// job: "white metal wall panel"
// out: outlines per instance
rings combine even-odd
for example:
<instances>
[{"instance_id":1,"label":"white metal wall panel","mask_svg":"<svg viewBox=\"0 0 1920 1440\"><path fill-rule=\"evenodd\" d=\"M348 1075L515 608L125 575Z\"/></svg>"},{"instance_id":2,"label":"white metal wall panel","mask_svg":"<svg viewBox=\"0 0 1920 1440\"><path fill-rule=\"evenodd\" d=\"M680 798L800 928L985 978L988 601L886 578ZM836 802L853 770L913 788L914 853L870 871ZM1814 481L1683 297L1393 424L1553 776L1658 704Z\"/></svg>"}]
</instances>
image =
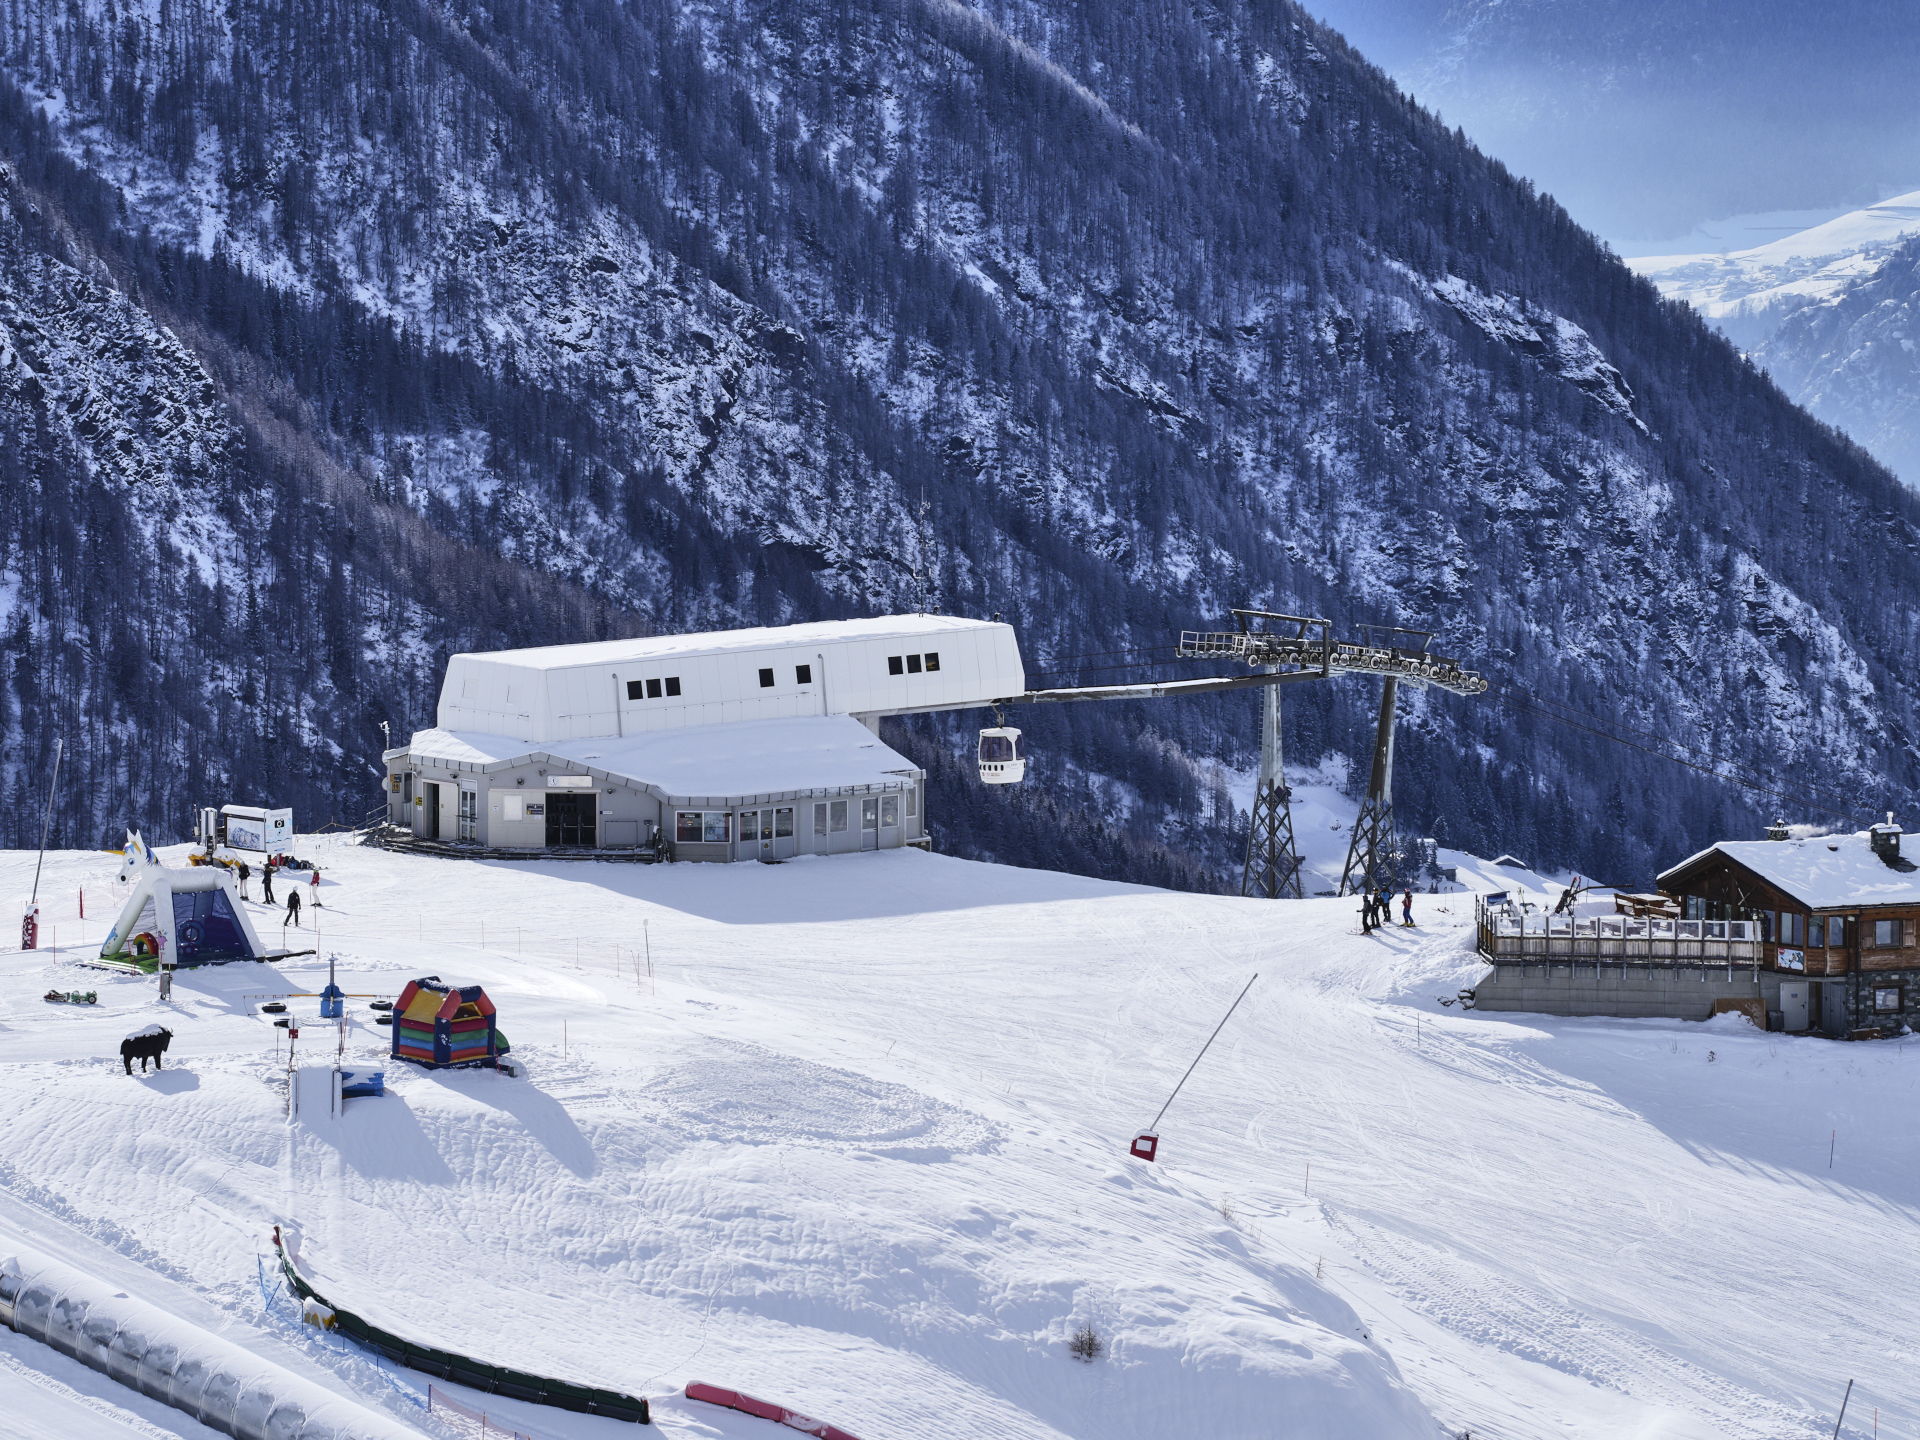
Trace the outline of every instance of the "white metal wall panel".
<instances>
[{"instance_id":1,"label":"white metal wall panel","mask_svg":"<svg viewBox=\"0 0 1920 1440\"><path fill-rule=\"evenodd\" d=\"M999 624L954 625L929 620L926 631L879 638L809 639L790 645L567 664L568 646L535 653L556 663L532 665L472 654L451 658L440 701L438 723L444 729L497 734L525 740L594 738L651 730L820 713L871 714L945 706L964 707L1025 690L1025 676L1011 627ZM891 675L888 659L938 652L939 672ZM627 699L626 684L678 677L681 695ZM795 666L811 666L811 682L798 684ZM758 684L762 667L774 671L773 687Z\"/></svg>"}]
</instances>

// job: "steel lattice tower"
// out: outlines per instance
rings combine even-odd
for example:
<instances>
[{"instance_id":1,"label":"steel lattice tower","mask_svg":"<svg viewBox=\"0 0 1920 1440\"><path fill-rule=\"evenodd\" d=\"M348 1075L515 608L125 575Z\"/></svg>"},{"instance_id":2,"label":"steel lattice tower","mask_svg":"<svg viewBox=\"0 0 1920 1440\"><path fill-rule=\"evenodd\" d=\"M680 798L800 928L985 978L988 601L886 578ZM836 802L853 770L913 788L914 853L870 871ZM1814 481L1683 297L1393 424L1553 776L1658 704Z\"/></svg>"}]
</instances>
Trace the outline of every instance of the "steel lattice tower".
<instances>
[{"instance_id":1,"label":"steel lattice tower","mask_svg":"<svg viewBox=\"0 0 1920 1440\"><path fill-rule=\"evenodd\" d=\"M1399 856L1396 849L1392 799L1392 769L1397 679L1389 676L1385 681L1367 794L1354 826L1350 848L1339 889L1340 895L1371 894L1381 889L1397 890L1399 881Z\"/></svg>"},{"instance_id":2,"label":"steel lattice tower","mask_svg":"<svg viewBox=\"0 0 1920 1440\"><path fill-rule=\"evenodd\" d=\"M1278 683L1265 687L1260 772L1253 803L1247 855L1243 878L1242 895L1263 898L1303 898L1300 874L1301 862L1297 852L1290 810L1290 788L1284 783L1281 736L1280 687ZM1277 667L1267 666L1268 673L1276 673Z\"/></svg>"}]
</instances>

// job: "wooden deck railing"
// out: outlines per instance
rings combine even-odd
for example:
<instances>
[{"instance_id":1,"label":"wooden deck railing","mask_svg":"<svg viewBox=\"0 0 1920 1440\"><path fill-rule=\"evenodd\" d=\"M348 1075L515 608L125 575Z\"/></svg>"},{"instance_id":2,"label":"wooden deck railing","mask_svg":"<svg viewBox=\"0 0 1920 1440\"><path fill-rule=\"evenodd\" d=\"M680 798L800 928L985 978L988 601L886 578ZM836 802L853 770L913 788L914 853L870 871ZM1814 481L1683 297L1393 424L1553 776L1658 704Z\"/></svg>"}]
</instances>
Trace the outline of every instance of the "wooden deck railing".
<instances>
[{"instance_id":1,"label":"wooden deck railing","mask_svg":"<svg viewBox=\"0 0 1920 1440\"><path fill-rule=\"evenodd\" d=\"M1683 920L1621 916L1576 917L1516 908L1509 903L1492 903L1483 897L1476 900L1478 951L1493 964L1564 962L1671 965L1757 964L1763 959L1764 942L1758 921Z\"/></svg>"}]
</instances>

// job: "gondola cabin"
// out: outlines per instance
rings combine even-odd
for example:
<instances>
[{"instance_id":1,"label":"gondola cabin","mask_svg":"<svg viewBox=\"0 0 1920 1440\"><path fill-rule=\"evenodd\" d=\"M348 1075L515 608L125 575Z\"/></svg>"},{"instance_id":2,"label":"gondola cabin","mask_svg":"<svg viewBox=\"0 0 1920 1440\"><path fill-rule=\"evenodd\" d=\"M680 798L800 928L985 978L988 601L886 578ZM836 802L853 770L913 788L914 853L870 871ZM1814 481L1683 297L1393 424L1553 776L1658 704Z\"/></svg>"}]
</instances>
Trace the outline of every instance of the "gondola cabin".
<instances>
[{"instance_id":1,"label":"gondola cabin","mask_svg":"<svg viewBox=\"0 0 1920 1440\"><path fill-rule=\"evenodd\" d=\"M980 730L978 745L978 769L981 782L988 784L1014 784L1024 780L1027 758L1021 730L1010 727L993 727Z\"/></svg>"}]
</instances>

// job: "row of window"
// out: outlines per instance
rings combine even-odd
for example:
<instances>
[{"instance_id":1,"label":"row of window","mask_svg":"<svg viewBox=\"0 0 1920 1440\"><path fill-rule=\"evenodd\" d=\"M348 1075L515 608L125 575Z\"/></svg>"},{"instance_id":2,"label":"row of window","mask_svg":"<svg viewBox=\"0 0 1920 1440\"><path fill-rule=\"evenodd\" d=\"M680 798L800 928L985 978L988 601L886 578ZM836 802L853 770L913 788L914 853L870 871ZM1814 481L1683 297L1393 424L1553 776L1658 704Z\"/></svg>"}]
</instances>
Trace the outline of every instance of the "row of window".
<instances>
[{"instance_id":1,"label":"row of window","mask_svg":"<svg viewBox=\"0 0 1920 1440\"><path fill-rule=\"evenodd\" d=\"M675 813L675 838L678 843L729 843L733 837L734 814L727 811L679 811ZM776 807L765 810L747 810L739 813L739 838L743 842L790 838L794 833L793 807ZM897 828L901 822L901 795L882 795L858 800L861 829L870 831ZM813 834L818 838L849 831L853 820L852 802L845 800L815 802L813 809ZM916 814L917 790L905 792L907 816Z\"/></svg>"},{"instance_id":2,"label":"row of window","mask_svg":"<svg viewBox=\"0 0 1920 1440\"><path fill-rule=\"evenodd\" d=\"M938 672L940 668L940 658L938 652L924 652L924 654L911 654L903 656L893 656L888 658L888 670L890 675L915 674L926 672Z\"/></svg>"},{"instance_id":3,"label":"row of window","mask_svg":"<svg viewBox=\"0 0 1920 1440\"><path fill-rule=\"evenodd\" d=\"M680 677L664 677L626 682L627 698L631 701L682 696ZM776 684L776 670L770 666L758 669L758 680L761 688L773 688ZM812 684L811 664L795 665L795 683L804 686Z\"/></svg>"},{"instance_id":4,"label":"row of window","mask_svg":"<svg viewBox=\"0 0 1920 1440\"><path fill-rule=\"evenodd\" d=\"M1844 916L1808 916L1797 912L1741 911L1726 902L1711 901L1691 895L1684 900L1685 919L1732 918L1737 915L1753 915L1760 921L1762 940L1791 948L1842 948L1850 944L1849 930L1856 922ZM1857 930L1861 948L1890 948L1913 947L1916 943L1916 922L1909 918L1874 919Z\"/></svg>"}]
</instances>

